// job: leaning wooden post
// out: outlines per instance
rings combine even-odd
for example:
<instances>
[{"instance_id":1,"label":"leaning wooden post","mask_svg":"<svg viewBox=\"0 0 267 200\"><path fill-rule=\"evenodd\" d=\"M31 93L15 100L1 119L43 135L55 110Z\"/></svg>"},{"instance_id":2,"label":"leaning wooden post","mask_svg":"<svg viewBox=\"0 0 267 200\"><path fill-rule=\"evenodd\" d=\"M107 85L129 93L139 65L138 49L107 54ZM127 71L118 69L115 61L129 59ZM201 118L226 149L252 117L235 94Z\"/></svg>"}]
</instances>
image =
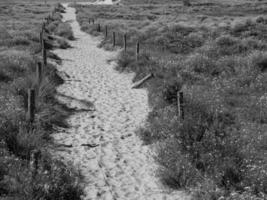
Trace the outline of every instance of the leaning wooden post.
<instances>
[{"instance_id":1,"label":"leaning wooden post","mask_svg":"<svg viewBox=\"0 0 267 200\"><path fill-rule=\"evenodd\" d=\"M123 37L124 39L124 50L126 53L127 45L127 35L125 33Z\"/></svg>"},{"instance_id":2,"label":"leaning wooden post","mask_svg":"<svg viewBox=\"0 0 267 200\"><path fill-rule=\"evenodd\" d=\"M33 89L28 89L28 109L27 113L28 117L27 115L28 120L32 123L34 121L35 105L35 90Z\"/></svg>"},{"instance_id":3,"label":"leaning wooden post","mask_svg":"<svg viewBox=\"0 0 267 200\"><path fill-rule=\"evenodd\" d=\"M105 39L107 39L108 33L108 29L106 24L105 29Z\"/></svg>"},{"instance_id":4,"label":"leaning wooden post","mask_svg":"<svg viewBox=\"0 0 267 200\"><path fill-rule=\"evenodd\" d=\"M36 68L36 72L37 84L40 85L42 78L42 63L40 62L38 62Z\"/></svg>"},{"instance_id":5,"label":"leaning wooden post","mask_svg":"<svg viewBox=\"0 0 267 200\"><path fill-rule=\"evenodd\" d=\"M140 49L139 41L137 41L136 46L136 60L140 59L139 58L139 49L140 51L139 47Z\"/></svg>"},{"instance_id":6,"label":"leaning wooden post","mask_svg":"<svg viewBox=\"0 0 267 200\"><path fill-rule=\"evenodd\" d=\"M114 31L113 33L113 47L115 47L116 43L116 37L115 39L116 36Z\"/></svg>"},{"instance_id":7,"label":"leaning wooden post","mask_svg":"<svg viewBox=\"0 0 267 200\"><path fill-rule=\"evenodd\" d=\"M183 93L182 91L178 91L177 94L177 104L178 114L179 118L183 120L184 118L184 104Z\"/></svg>"},{"instance_id":8,"label":"leaning wooden post","mask_svg":"<svg viewBox=\"0 0 267 200\"><path fill-rule=\"evenodd\" d=\"M100 32L101 32L101 25L99 23L97 26L97 31Z\"/></svg>"}]
</instances>

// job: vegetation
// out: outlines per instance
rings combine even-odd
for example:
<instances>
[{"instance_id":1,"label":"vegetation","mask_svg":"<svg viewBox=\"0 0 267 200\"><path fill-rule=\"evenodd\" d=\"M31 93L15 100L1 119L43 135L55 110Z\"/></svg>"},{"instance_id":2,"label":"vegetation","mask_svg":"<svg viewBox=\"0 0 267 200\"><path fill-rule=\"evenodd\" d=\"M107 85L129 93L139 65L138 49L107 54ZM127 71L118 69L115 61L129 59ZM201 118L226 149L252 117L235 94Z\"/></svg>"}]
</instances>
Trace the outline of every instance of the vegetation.
<instances>
[{"instance_id":1,"label":"vegetation","mask_svg":"<svg viewBox=\"0 0 267 200\"><path fill-rule=\"evenodd\" d=\"M267 123L267 99L266 95L267 87L267 45L266 41L267 19L263 14L267 8L264 2L241 1L234 4L225 2L203 3L190 0L191 6L185 8L181 2L171 1L149 0L145 1L123 0L116 6L99 6L95 5L85 6L76 6L78 10L78 20L83 30L94 35L103 34L98 32L95 25L89 24L89 17L97 20L96 24L100 23L101 27L108 26L108 37L103 40L100 46L112 50L112 32L116 32L117 44L116 48L123 47L123 34L127 33L127 52L122 52L118 60L118 71L136 71L135 80L139 79L151 72L156 76L144 85L149 90L149 102L152 110L148 118L149 126L140 131L140 137L148 144L154 143L157 148L157 159L160 165L158 172L162 180L166 185L175 189L186 188L191 191L195 199L217 199L221 198L229 200L236 199L267 199L267 193ZM185 110L185 120L180 120L177 115L176 94L180 89L184 92ZM135 59L136 40L140 41L141 54L138 60Z\"/></svg>"},{"instance_id":2,"label":"vegetation","mask_svg":"<svg viewBox=\"0 0 267 200\"><path fill-rule=\"evenodd\" d=\"M0 66L0 174L0 199L33 200L33 199L56 200L69 200L80 199L82 191L79 185L78 173L66 166L61 162L54 159L47 152L47 146L52 142L49 137L52 131L54 126L67 126L65 119L69 114L63 105L58 104L54 96L57 85L63 82L57 74L56 67L49 63L44 70L44 75L41 84L38 86L36 82L35 71L37 63L41 58L39 35L42 25L43 19L48 16L54 8L55 4L26 3L10 1L12 2L1 2L0 7L0 57L1 61ZM56 24L54 30L47 30L51 35L56 34L68 38L72 38L72 32L69 26L61 22L60 12L64 12L63 8L59 6L51 18L50 22L46 27L50 27L52 23ZM36 117L34 123L30 124L27 120L25 114L27 107L27 90L33 87L36 91ZM60 61L58 57L50 52L48 52L48 56L56 61ZM50 44L49 49L55 48L55 44L59 38L54 41L48 41ZM64 37L59 40L66 44Z\"/></svg>"}]
</instances>

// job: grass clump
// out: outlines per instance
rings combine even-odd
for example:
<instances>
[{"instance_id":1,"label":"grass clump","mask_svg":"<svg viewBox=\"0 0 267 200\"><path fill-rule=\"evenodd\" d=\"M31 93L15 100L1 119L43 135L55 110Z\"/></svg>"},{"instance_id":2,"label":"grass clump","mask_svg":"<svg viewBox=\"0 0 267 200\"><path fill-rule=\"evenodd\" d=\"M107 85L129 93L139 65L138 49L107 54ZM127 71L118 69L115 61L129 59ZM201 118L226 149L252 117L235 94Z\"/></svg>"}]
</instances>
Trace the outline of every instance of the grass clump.
<instances>
[{"instance_id":1,"label":"grass clump","mask_svg":"<svg viewBox=\"0 0 267 200\"><path fill-rule=\"evenodd\" d=\"M48 144L53 145L50 136L55 126L67 127L66 118L71 113L55 100L56 87L63 82L57 73L56 67L49 63L44 69L41 83L37 86L36 77L36 67L40 50L39 34L43 19L54 8L51 4L44 6L43 4L27 3L27 9L23 4L16 2L14 6L12 3L0 5L0 11L8 14L0 16L1 22L0 27L0 41L1 45L0 52L0 80L1 84L0 89L0 199L33 199L59 199L66 200L81 199L82 191L79 182L79 175L74 170L55 159L48 153L46 153ZM35 93L36 105L34 122L31 125L27 120L25 114L27 111L28 97L27 92L29 88L35 88ZM57 30L63 30L57 34L62 36L61 40L70 37L71 32L69 25L63 25L59 26L62 22L56 23L55 29L48 30L49 34L54 35ZM51 27L51 23L56 20L61 20L59 11L52 16L52 20L47 27ZM59 58L48 51L48 57ZM56 48L55 42L53 42L50 48ZM61 46L67 45L63 42Z\"/></svg>"}]
</instances>

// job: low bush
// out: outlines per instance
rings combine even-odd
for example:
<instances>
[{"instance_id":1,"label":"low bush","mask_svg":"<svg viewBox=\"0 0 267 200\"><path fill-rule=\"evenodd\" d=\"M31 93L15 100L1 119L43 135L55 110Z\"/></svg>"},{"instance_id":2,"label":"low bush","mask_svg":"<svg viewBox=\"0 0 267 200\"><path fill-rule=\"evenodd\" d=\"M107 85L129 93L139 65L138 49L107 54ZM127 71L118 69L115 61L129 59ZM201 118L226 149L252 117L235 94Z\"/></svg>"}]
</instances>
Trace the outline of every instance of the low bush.
<instances>
[{"instance_id":1,"label":"low bush","mask_svg":"<svg viewBox=\"0 0 267 200\"><path fill-rule=\"evenodd\" d=\"M72 30L69 24L67 23L60 23L57 27L55 31L56 34L62 37L66 38L70 40L73 40L74 38Z\"/></svg>"},{"instance_id":2,"label":"low bush","mask_svg":"<svg viewBox=\"0 0 267 200\"><path fill-rule=\"evenodd\" d=\"M217 75L219 74L219 70L216 65L212 58L208 57L204 55L198 54L192 54L194 55L190 55L185 62L185 65L188 70L191 71L198 73L202 73L206 75Z\"/></svg>"},{"instance_id":3,"label":"low bush","mask_svg":"<svg viewBox=\"0 0 267 200\"><path fill-rule=\"evenodd\" d=\"M177 103L177 95L178 91L180 91L182 87L181 79L180 81L178 78L177 76L177 78L173 78L170 80L168 80L164 87L163 91L161 92L163 92L163 96L164 100L168 102L169 103Z\"/></svg>"},{"instance_id":4,"label":"low bush","mask_svg":"<svg viewBox=\"0 0 267 200\"><path fill-rule=\"evenodd\" d=\"M80 199L82 192L78 185L79 185L79 179L75 178L75 177L79 176L73 173L64 165L58 161L49 159L49 155L39 158L38 165L38 169L32 168L32 169L27 167L29 163L25 161L22 162L11 156L6 152L1 149L1 155L4 154L5 156L0 156L1 163L0 170L3 174L0 180L0 188L1 194L3 198L22 199L27 199L31 200L36 199L58 199L67 200ZM1 168L4 166L9 166L9 168Z\"/></svg>"}]
</instances>

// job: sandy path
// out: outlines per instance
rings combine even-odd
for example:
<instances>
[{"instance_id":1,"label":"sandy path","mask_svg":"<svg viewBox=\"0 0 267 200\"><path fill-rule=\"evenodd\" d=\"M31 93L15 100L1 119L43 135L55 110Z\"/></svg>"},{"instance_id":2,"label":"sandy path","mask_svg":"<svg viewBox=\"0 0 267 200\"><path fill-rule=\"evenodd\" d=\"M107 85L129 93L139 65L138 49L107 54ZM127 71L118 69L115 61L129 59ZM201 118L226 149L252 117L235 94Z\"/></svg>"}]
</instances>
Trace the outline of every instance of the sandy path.
<instances>
[{"instance_id":1,"label":"sandy path","mask_svg":"<svg viewBox=\"0 0 267 200\"><path fill-rule=\"evenodd\" d=\"M119 52L110 52L97 48L100 39L89 35L80 31L80 26L76 20L75 9L67 7L67 12L63 15L65 21L69 21L73 29L76 40L69 43L74 47L67 50L56 50L55 53L59 55L63 60L62 65L58 66L58 71L63 71L69 76L63 77L69 80L58 88L58 99L66 104L70 107L80 110L73 115L68 119L71 128L62 130L54 134L55 141L61 144L71 144L73 148L67 148L62 151L57 151L56 155L78 168L84 177L85 193L84 199L123 200L150 200L187 199L182 192L171 192L162 189L158 180L153 173L156 167L148 147L143 146L139 138L135 135L135 131L141 126L143 126L149 110L146 90L135 90L131 89L133 74L121 74L114 70L115 63L108 63L107 61L117 56ZM82 144L95 144L99 146L94 147L82 146Z\"/></svg>"}]
</instances>

